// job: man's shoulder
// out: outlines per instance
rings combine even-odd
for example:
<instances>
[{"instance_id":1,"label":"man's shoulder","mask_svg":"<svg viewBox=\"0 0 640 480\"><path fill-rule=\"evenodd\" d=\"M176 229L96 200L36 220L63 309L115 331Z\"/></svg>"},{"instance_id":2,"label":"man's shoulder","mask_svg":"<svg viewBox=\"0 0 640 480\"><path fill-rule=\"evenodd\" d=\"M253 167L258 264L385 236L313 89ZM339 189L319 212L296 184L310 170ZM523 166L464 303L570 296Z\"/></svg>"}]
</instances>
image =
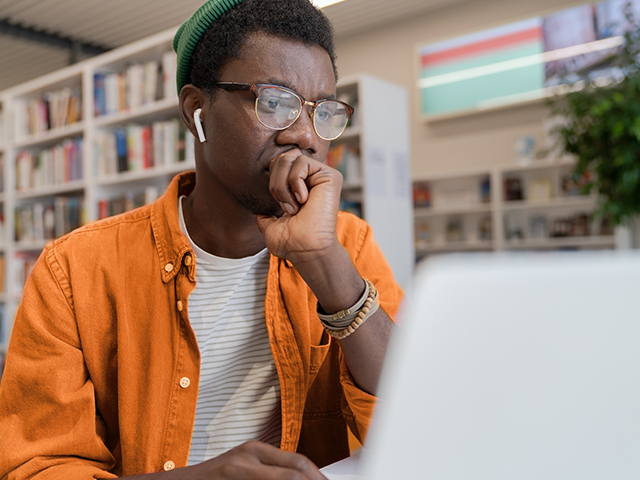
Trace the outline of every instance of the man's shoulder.
<instances>
[{"instance_id":1,"label":"man's shoulder","mask_svg":"<svg viewBox=\"0 0 640 480\"><path fill-rule=\"evenodd\" d=\"M368 228L369 226L366 221L354 214L350 212L344 211L339 211L338 214L338 225L337 223L338 230L344 230L353 229Z\"/></svg>"},{"instance_id":2,"label":"man's shoulder","mask_svg":"<svg viewBox=\"0 0 640 480\"><path fill-rule=\"evenodd\" d=\"M356 251L360 250L364 241L371 236L371 227L365 220L349 212L341 211L338 213L337 232L338 240L349 251L355 250Z\"/></svg>"}]
</instances>

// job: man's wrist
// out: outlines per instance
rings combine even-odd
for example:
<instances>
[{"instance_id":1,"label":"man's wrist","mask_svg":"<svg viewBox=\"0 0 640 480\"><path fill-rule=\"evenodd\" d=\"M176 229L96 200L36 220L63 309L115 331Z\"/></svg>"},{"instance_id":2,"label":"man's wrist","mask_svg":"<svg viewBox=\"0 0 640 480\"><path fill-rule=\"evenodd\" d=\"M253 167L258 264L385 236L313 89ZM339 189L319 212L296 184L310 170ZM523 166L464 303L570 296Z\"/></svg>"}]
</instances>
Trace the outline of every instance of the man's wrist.
<instances>
[{"instance_id":1,"label":"man's wrist","mask_svg":"<svg viewBox=\"0 0 640 480\"><path fill-rule=\"evenodd\" d=\"M335 244L324 250L319 254L308 257L302 261L292 262L298 272L309 286L315 295L324 312L331 314L347 309L355 304L361 296L364 290L364 282L354 265L348 253L340 243L336 240Z\"/></svg>"}]
</instances>

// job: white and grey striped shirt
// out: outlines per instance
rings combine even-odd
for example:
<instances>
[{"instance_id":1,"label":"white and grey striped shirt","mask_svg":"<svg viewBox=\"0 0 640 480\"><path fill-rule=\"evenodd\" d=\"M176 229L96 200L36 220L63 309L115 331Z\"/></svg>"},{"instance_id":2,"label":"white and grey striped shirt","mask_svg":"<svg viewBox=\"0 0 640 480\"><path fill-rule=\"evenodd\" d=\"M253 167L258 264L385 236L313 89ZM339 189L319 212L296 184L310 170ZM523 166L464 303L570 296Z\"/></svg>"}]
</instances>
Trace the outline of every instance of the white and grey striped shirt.
<instances>
[{"instance_id":1,"label":"white and grey striped shirt","mask_svg":"<svg viewBox=\"0 0 640 480\"><path fill-rule=\"evenodd\" d=\"M196 287L189 297L189 318L196 337L201 355L200 385L188 464L192 465L217 456L248 440L257 439L279 447L281 432L280 387L264 319L264 302L269 261L269 254L266 249L251 257L236 259L216 257L200 249L189 237L183 217L181 196L179 209L181 229L189 238L196 257Z\"/></svg>"}]
</instances>

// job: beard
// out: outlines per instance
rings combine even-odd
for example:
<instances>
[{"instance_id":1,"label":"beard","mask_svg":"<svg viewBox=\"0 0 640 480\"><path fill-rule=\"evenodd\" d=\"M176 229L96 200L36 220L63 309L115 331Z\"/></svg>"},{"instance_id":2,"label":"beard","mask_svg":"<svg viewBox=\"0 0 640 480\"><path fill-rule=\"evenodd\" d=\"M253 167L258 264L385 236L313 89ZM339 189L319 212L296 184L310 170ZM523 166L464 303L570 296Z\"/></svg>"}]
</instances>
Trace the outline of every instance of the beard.
<instances>
[{"instance_id":1,"label":"beard","mask_svg":"<svg viewBox=\"0 0 640 480\"><path fill-rule=\"evenodd\" d=\"M280 217L285 213L275 199L269 195L269 198L260 198L249 192L239 192L236 197L237 201L248 211L255 215L262 215Z\"/></svg>"}]
</instances>

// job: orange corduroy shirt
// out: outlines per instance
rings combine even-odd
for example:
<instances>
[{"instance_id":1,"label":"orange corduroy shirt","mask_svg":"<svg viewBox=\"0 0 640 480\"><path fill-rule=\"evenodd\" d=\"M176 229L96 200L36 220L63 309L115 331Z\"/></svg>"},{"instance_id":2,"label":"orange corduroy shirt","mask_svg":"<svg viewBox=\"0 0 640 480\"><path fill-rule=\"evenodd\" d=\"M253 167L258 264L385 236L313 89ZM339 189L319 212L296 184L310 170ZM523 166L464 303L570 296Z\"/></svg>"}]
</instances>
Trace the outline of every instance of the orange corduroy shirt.
<instances>
[{"instance_id":1,"label":"orange corduroy shirt","mask_svg":"<svg viewBox=\"0 0 640 480\"><path fill-rule=\"evenodd\" d=\"M87 225L47 245L27 281L15 320L0 390L0 479L79 479L108 478L151 472L187 465L198 394L200 354L188 316L188 298L195 285L195 256L178 223L178 195L190 193L195 183L195 173L177 175L159 201L131 212ZM265 321L281 387L282 430L281 449L304 453L321 467L348 455L347 424L360 440L365 436L376 399L357 388L341 356L338 343L325 334L316 314L316 298L293 267L287 261L271 256L265 301ZM377 285L383 309L393 318L403 296L366 223L351 214L339 214L338 236L362 275Z\"/></svg>"}]
</instances>

